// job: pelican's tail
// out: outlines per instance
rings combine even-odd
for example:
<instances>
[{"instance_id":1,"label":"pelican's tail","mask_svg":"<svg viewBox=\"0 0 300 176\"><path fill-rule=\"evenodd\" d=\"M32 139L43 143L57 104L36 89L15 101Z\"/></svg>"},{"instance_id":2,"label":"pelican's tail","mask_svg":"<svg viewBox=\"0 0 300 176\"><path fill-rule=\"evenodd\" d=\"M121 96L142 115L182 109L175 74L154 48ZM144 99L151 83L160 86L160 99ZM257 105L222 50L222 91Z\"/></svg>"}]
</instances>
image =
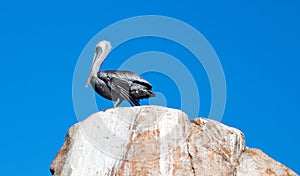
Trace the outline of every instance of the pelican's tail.
<instances>
[{"instance_id":1,"label":"pelican's tail","mask_svg":"<svg viewBox=\"0 0 300 176\"><path fill-rule=\"evenodd\" d=\"M148 89L149 97L155 97L157 95L154 93L150 90L149 91Z\"/></svg>"}]
</instances>

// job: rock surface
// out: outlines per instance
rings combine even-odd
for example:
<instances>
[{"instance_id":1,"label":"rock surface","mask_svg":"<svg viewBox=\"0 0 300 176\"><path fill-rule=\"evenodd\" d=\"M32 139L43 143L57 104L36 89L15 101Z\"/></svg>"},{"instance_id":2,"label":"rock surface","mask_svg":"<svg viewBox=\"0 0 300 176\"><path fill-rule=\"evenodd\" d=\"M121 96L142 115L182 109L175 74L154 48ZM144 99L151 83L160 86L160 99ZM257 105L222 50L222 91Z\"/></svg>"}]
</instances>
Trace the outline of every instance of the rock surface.
<instances>
[{"instance_id":1,"label":"rock surface","mask_svg":"<svg viewBox=\"0 0 300 176\"><path fill-rule=\"evenodd\" d=\"M297 175L295 172L269 157L261 151L257 149L250 149L246 147L243 133L238 130L209 119L199 118L189 122L187 115L179 110L156 106L139 106L141 107L123 108L116 108L103 111L94 114L85 120L74 125L69 129L64 144L49 168L54 176L91 176L114 175L130 175L134 176L139 175L187 175L220 176L227 175L238 176L247 175L251 176L258 175Z\"/></svg>"}]
</instances>

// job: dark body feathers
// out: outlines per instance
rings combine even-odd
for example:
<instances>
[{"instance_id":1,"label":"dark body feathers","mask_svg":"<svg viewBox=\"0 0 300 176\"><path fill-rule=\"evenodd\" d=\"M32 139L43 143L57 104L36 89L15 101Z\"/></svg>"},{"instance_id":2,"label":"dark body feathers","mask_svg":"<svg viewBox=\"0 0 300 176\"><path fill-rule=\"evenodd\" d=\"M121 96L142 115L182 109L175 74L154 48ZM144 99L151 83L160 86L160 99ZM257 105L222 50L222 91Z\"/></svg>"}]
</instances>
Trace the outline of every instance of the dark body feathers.
<instances>
[{"instance_id":1,"label":"dark body feathers","mask_svg":"<svg viewBox=\"0 0 300 176\"><path fill-rule=\"evenodd\" d=\"M126 100L133 106L139 106L139 100L145 98L153 97L156 95L151 91L152 85L147 81L137 74L129 71L115 70L107 70L105 71L101 71L97 73L97 76L92 77L91 80L92 85L96 92L107 99L115 101L120 100Z\"/></svg>"}]
</instances>

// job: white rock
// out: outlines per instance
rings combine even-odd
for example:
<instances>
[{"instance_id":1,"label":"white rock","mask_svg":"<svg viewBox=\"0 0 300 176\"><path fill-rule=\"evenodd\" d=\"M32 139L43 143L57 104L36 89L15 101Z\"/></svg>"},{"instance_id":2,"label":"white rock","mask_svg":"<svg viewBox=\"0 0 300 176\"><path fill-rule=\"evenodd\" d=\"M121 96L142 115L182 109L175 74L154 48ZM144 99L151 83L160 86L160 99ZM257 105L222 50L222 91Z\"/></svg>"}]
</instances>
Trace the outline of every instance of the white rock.
<instances>
[{"instance_id":1,"label":"white rock","mask_svg":"<svg viewBox=\"0 0 300 176\"><path fill-rule=\"evenodd\" d=\"M187 115L179 110L156 106L138 106L140 107L120 108L110 109L93 114L85 120L74 125L69 130L65 142L50 166L51 172L56 176L91 176L114 175L130 175L134 176L139 175L161 175L165 176L172 175L201 175L205 176L230 175L271 175L275 173L278 175L297 175L293 171L272 159L260 151L253 149L246 149L244 137L243 133L236 129L224 125L218 122L212 120L201 118L189 121Z\"/></svg>"}]
</instances>

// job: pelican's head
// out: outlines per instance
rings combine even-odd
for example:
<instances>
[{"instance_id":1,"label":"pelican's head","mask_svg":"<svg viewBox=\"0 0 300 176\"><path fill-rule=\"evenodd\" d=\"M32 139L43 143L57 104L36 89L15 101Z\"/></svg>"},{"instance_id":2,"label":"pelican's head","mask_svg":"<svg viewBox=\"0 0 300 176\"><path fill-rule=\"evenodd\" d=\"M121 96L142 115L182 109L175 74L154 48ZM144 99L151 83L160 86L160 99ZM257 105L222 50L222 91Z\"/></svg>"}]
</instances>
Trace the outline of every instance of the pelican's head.
<instances>
[{"instance_id":1,"label":"pelican's head","mask_svg":"<svg viewBox=\"0 0 300 176\"><path fill-rule=\"evenodd\" d=\"M101 65L109 53L111 49L111 45L109 41L103 40L96 45L96 49L95 51L93 60L89 75L85 85L87 88L92 76L97 76L97 72L98 72Z\"/></svg>"}]
</instances>

